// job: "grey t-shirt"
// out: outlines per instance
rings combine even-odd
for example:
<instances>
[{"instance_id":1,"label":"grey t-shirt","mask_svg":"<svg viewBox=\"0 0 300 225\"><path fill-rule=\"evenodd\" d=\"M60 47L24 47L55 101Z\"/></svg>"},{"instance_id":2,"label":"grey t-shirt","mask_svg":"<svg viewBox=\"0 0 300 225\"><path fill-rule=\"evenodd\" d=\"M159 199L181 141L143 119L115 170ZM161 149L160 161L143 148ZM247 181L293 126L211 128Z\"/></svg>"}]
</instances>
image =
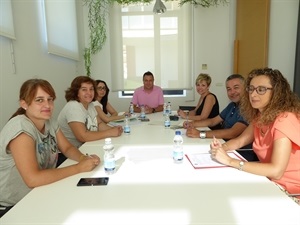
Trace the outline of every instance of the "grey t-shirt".
<instances>
[{"instance_id":1,"label":"grey t-shirt","mask_svg":"<svg viewBox=\"0 0 300 225\"><path fill-rule=\"evenodd\" d=\"M65 136L74 146L79 147L83 144L83 143L76 139L76 138L69 125L70 122L79 122L84 124L87 130L92 131L97 131L98 129L97 112L95 108L93 103L88 104L88 109L85 109L83 105L79 102L74 100L67 102L67 103L64 107L59 114L58 118L58 122L61 129Z\"/></svg>"},{"instance_id":2,"label":"grey t-shirt","mask_svg":"<svg viewBox=\"0 0 300 225\"><path fill-rule=\"evenodd\" d=\"M38 163L40 169L47 169L56 167L58 156L58 149L56 135L59 129L57 122L52 120L46 121L44 134L37 129L30 119L29 119L24 115L20 115L9 120L0 133L0 205L9 206L16 204L20 200L31 190L24 182L15 164L15 162L9 149L8 148L8 144L19 135L23 133L27 134L35 141L36 149L36 156ZM27 151L26 146L24 146L24 151Z\"/></svg>"}]
</instances>

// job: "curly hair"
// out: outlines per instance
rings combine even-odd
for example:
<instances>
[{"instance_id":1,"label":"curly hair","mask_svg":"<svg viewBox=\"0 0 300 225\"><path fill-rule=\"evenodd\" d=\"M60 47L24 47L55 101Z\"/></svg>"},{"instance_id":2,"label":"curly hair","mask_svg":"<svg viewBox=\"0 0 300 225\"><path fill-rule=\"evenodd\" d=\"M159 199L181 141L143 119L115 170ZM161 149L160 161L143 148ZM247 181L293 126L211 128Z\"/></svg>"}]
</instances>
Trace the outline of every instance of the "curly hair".
<instances>
[{"instance_id":1,"label":"curly hair","mask_svg":"<svg viewBox=\"0 0 300 225\"><path fill-rule=\"evenodd\" d=\"M52 97L54 101L56 99L56 95L54 90L52 86L47 80L41 79L29 79L23 83L20 89L19 96L19 100L23 100L29 105L31 104L35 97L38 89L39 87L42 89ZM10 119L18 115L25 114L26 111L21 107L17 109L17 110L10 118Z\"/></svg>"},{"instance_id":2,"label":"curly hair","mask_svg":"<svg viewBox=\"0 0 300 225\"><path fill-rule=\"evenodd\" d=\"M65 92L65 98L67 102L72 101L70 100L75 100L79 102L78 94L79 90L81 87L82 83L88 83L93 85L94 89L94 97L93 101L95 101L97 97L96 86L96 82L91 78L87 76L78 76L72 81L71 85Z\"/></svg>"},{"instance_id":3,"label":"curly hair","mask_svg":"<svg viewBox=\"0 0 300 225\"><path fill-rule=\"evenodd\" d=\"M101 98L100 103L101 103L103 107L103 111L106 115L108 113L107 109L106 106L107 108L108 97L110 90L107 85L105 81L101 80L96 80L96 84L98 85L99 83L103 83L105 85L106 91L105 95Z\"/></svg>"},{"instance_id":4,"label":"curly hair","mask_svg":"<svg viewBox=\"0 0 300 225\"><path fill-rule=\"evenodd\" d=\"M264 125L268 125L274 121L279 114L286 112L290 112L295 114L300 121L300 100L298 96L292 91L288 82L286 78L282 75L280 71L276 69L266 68L252 70L248 75L245 82L245 88L249 86L251 81L254 77L261 76L267 76L270 80L272 87L272 91L270 101L262 114L258 109L253 108L250 103L249 94L243 95L241 102L240 109L241 113L246 120L250 122L253 121L257 122L260 126Z\"/></svg>"}]
</instances>

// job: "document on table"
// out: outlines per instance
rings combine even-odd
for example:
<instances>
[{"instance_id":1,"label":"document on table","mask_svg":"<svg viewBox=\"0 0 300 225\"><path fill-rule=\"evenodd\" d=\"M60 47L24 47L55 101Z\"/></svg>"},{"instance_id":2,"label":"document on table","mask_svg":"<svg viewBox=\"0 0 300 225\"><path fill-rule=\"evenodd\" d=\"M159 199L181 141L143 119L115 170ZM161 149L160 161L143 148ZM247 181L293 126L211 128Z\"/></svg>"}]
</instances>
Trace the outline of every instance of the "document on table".
<instances>
[{"instance_id":1,"label":"document on table","mask_svg":"<svg viewBox=\"0 0 300 225\"><path fill-rule=\"evenodd\" d=\"M109 125L114 126L124 126L125 124L125 118L121 118L123 119L114 120L109 122ZM138 124L141 122L136 118L138 118L135 114L133 115L128 118L129 120L129 124L132 125Z\"/></svg>"},{"instance_id":2,"label":"document on table","mask_svg":"<svg viewBox=\"0 0 300 225\"><path fill-rule=\"evenodd\" d=\"M210 168L227 167L227 166L216 161L211 158L211 154L209 153L195 153L191 154L186 154L186 156L192 165L195 169ZM239 156L233 152L228 152L230 153L226 153L231 157L240 160L242 159Z\"/></svg>"}]
</instances>

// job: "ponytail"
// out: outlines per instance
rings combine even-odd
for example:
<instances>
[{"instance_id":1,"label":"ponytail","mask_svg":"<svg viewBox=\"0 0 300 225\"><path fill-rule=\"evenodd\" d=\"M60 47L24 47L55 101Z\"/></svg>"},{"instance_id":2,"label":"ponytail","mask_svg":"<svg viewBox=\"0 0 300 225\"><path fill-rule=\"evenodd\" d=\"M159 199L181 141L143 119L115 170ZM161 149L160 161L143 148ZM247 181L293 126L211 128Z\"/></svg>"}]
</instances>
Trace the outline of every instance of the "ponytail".
<instances>
[{"instance_id":1,"label":"ponytail","mask_svg":"<svg viewBox=\"0 0 300 225\"><path fill-rule=\"evenodd\" d=\"M11 116L9 120L16 116L25 114L26 112L26 110L21 107L19 108L18 108L16 112Z\"/></svg>"}]
</instances>

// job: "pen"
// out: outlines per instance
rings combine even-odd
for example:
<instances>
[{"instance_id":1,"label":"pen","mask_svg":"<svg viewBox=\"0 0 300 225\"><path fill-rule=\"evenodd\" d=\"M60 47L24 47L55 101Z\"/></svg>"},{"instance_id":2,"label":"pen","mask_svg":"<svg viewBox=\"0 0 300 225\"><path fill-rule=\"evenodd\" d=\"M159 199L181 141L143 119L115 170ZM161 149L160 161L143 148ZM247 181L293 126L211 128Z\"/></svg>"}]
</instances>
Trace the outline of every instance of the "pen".
<instances>
[{"instance_id":1,"label":"pen","mask_svg":"<svg viewBox=\"0 0 300 225\"><path fill-rule=\"evenodd\" d=\"M86 152L86 156L90 158L92 158L92 156L87 153Z\"/></svg>"},{"instance_id":2,"label":"pen","mask_svg":"<svg viewBox=\"0 0 300 225\"><path fill-rule=\"evenodd\" d=\"M218 141L214 135L213 136L213 141L214 145L220 147Z\"/></svg>"},{"instance_id":3,"label":"pen","mask_svg":"<svg viewBox=\"0 0 300 225\"><path fill-rule=\"evenodd\" d=\"M186 120L188 124L189 118L189 111L187 111L186 114Z\"/></svg>"}]
</instances>

